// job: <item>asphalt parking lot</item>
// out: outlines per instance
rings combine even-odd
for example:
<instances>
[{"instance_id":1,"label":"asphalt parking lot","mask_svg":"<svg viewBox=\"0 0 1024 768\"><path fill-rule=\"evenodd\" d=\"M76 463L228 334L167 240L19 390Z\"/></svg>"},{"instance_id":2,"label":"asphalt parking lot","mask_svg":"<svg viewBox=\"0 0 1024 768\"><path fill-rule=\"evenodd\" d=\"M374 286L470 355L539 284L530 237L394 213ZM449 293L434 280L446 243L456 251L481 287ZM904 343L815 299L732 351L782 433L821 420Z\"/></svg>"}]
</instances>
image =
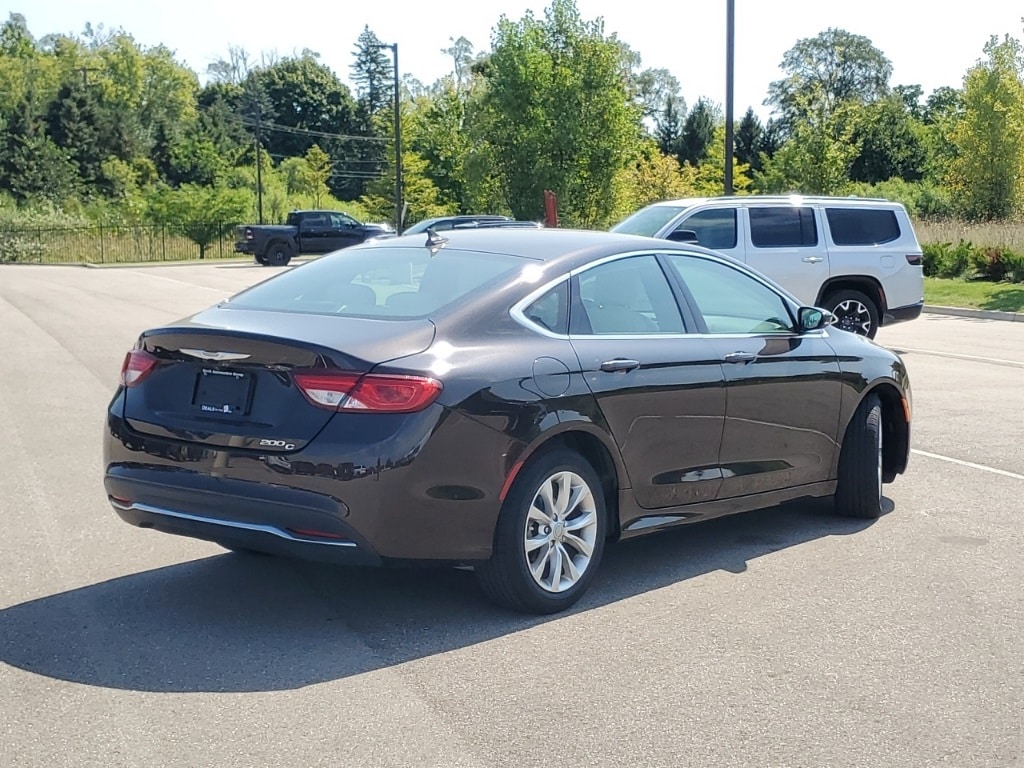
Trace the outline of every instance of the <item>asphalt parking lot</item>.
<instances>
[{"instance_id":1,"label":"asphalt parking lot","mask_svg":"<svg viewBox=\"0 0 1024 768\"><path fill-rule=\"evenodd\" d=\"M908 473L885 488L892 510L874 523L834 519L826 503L800 504L706 523L612 547L590 592L569 614L539 619L506 614L485 603L468 572L345 570L227 553L214 545L135 529L113 515L101 485L100 442L104 411L125 353L141 329L178 318L275 273L267 268L229 263L107 269L17 266L0 269L0 766L696 766L1024 766L1024 324L933 315L880 331L879 342L903 352L914 384L914 453Z\"/></svg>"}]
</instances>

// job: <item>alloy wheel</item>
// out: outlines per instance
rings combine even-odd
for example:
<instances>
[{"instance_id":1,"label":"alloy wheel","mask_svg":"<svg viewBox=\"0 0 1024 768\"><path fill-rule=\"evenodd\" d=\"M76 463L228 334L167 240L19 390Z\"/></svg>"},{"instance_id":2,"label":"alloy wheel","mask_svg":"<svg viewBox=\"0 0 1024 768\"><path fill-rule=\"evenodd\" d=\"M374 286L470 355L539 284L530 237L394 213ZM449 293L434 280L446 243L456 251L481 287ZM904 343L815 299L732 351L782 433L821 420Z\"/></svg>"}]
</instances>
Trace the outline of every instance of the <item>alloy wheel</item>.
<instances>
[{"instance_id":1,"label":"alloy wheel","mask_svg":"<svg viewBox=\"0 0 1024 768\"><path fill-rule=\"evenodd\" d=\"M593 492L582 476L570 471L559 471L546 478L541 484L532 501L526 517L523 544L527 566L536 584L548 593L559 593L569 589L579 582L592 560L599 528L598 511Z\"/></svg>"}]
</instances>

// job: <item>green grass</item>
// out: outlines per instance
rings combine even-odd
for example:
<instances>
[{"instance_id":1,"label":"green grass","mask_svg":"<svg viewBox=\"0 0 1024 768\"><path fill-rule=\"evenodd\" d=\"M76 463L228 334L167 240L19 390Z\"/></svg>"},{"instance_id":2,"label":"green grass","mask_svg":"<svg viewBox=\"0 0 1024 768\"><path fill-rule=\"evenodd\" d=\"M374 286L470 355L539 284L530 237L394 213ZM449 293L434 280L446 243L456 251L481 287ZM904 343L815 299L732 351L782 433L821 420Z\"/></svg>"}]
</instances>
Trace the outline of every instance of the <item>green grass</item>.
<instances>
[{"instance_id":1,"label":"green grass","mask_svg":"<svg viewBox=\"0 0 1024 768\"><path fill-rule=\"evenodd\" d=\"M1019 312L1024 312L1024 285L1020 284L926 277L925 282L925 304L941 306Z\"/></svg>"}]
</instances>

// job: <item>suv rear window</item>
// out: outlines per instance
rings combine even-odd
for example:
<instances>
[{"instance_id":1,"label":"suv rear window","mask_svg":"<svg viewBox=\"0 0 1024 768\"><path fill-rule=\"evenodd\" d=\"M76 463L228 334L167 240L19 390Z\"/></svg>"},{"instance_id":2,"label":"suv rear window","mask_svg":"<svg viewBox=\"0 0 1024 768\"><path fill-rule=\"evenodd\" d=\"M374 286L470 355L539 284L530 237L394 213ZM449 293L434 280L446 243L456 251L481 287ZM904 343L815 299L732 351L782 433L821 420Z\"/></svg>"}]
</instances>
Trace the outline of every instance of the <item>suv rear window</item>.
<instances>
[{"instance_id":1,"label":"suv rear window","mask_svg":"<svg viewBox=\"0 0 1024 768\"><path fill-rule=\"evenodd\" d=\"M398 319L433 316L446 306L504 275L509 275L532 261L504 254L450 249L443 249L432 255L428 248L404 246L349 249L303 265L241 293L224 305L229 308Z\"/></svg>"},{"instance_id":2,"label":"suv rear window","mask_svg":"<svg viewBox=\"0 0 1024 768\"><path fill-rule=\"evenodd\" d=\"M833 241L836 245L876 245L895 241L900 238L901 232L895 211L884 209L854 208L826 208L826 214Z\"/></svg>"},{"instance_id":3,"label":"suv rear window","mask_svg":"<svg viewBox=\"0 0 1024 768\"><path fill-rule=\"evenodd\" d=\"M749 212L752 243L755 247L764 248L804 247L817 245L818 238L813 209L804 207L780 206L771 207L750 207Z\"/></svg>"}]
</instances>

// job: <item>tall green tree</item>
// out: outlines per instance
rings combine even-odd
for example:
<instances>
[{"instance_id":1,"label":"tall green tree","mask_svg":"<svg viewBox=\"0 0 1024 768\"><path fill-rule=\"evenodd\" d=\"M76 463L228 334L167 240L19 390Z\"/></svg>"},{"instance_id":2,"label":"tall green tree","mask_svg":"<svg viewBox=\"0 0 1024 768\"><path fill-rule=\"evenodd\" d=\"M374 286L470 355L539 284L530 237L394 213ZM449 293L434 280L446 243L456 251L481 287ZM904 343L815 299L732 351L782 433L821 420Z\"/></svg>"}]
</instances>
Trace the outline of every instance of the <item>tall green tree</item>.
<instances>
[{"instance_id":1,"label":"tall green tree","mask_svg":"<svg viewBox=\"0 0 1024 768\"><path fill-rule=\"evenodd\" d=\"M668 97L660 113L655 118L655 127L654 136L662 153L677 158L683 149L681 145L686 114L686 105L682 98Z\"/></svg>"},{"instance_id":2,"label":"tall green tree","mask_svg":"<svg viewBox=\"0 0 1024 768\"><path fill-rule=\"evenodd\" d=\"M700 98L691 110L685 121L681 137L678 157L679 163L688 163L696 168L706 155L709 147L714 138L714 133L718 120L717 110L706 98Z\"/></svg>"},{"instance_id":3,"label":"tall green tree","mask_svg":"<svg viewBox=\"0 0 1024 768\"><path fill-rule=\"evenodd\" d=\"M751 106L745 113L738 126L735 133L735 157L738 162L746 165L753 171L761 170L761 143L765 130Z\"/></svg>"},{"instance_id":4,"label":"tall green tree","mask_svg":"<svg viewBox=\"0 0 1024 768\"><path fill-rule=\"evenodd\" d=\"M973 219L995 219L1006 218L1020 211L1024 195L1024 86L1020 73L1024 65L1021 43L1008 35L1001 41L993 36L984 48L985 58L969 71L964 81L963 116L955 123L949 138L955 149L955 156L951 163L948 182L961 206L963 215Z\"/></svg>"},{"instance_id":5,"label":"tall green tree","mask_svg":"<svg viewBox=\"0 0 1024 768\"><path fill-rule=\"evenodd\" d=\"M489 141L510 209L520 218L539 219L544 215L544 189L551 189L559 196L561 216L571 225L600 226L619 217L622 206L621 190L615 180L637 152L640 114L632 99L627 50L617 39L605 36L603 20L584 21L573 0L554 0L540 21L529 13L516 23L503 16L493 34L492 52L486 67L485 119L476 126Z\"/></svg>"},{"instance_id":6,"label":"tall green tree","mask_svg":"<svg viewBox=\"0 0 1024 768\"><path fill-rule=\"evenodd\" d=\"M763 193L797 193L830 195L841 194L848 188L850 168L859 151L854 139L857 112L862 108L850 101L826 113L824 102L811 94L807 98L817 104L817 113L804 104L799 106L809 118L797 122L788 140L769 158L765 152L762 156L764 166L762 171L754 174L756 188Z\"/></svg>"},{"instance_id":7,"label":"tall green tree","mask_svg":"<svg viewBox=\"0 0 1024 768\"><path fill-rule=\"evenodd\" d=\"M248 93L257 94L261 102L263 143L268 153L275 158L303 156L316 143L330 156L334 171L330 183L331 193L342 199L349 199L363 187L359 150L360 128L356 114L356 104L347 86L343 84L332 70L320 62L315 55L308 51L299 57L284 59L272 66L252 71L243 86Z\"/></svg>"},{"instance_id":8,"label":"tall green tree","mask_svg":"<svg viewBox=\"0 0 1024 768\"><path fill-rule=\"evenodd\" d=\"M367 25L357 38L353 56L354 60L350 68L352 81L355 86L356 106L352 132L368 139L381 138L386 134L394 116L394 76L393 61L389 52L382 48L382 42ZM369 181L384 174L387 147L383 142L368 140L351 143L349 169L351 173L346 184L346 194L353 197L363 194Z\"/></svg>"},{"instance_id":9,"label":"tall green tree","mask_svg":"<svg viewBox=\"0 0 1024 768\"><path fill-rule=\"evenodd\" d=\"M853 141L859 146L859 151L850 168L851 180L872 183L876 183L894 178L912 181L920 180L924 174L926 159L923 137L924 126L914 116L905 99L898 92L862 107L853 134Z\"/></svg>"},{"instance_id":10,"label":"tall green tree","mask_svg":"<svg viewBox=\"0 0 1024 768\"><path fill-rule=\"evenodd\" d=\"M814 37L800 40L784 54L780 67L786 76L770 84L766 104L774 108L787 130L792 130L799 121L815 114L828 116L845 102L869 103L887 94L892 70L891 62L867 37L836 28L829 28Z\"/></svg>"}]
</instances>

